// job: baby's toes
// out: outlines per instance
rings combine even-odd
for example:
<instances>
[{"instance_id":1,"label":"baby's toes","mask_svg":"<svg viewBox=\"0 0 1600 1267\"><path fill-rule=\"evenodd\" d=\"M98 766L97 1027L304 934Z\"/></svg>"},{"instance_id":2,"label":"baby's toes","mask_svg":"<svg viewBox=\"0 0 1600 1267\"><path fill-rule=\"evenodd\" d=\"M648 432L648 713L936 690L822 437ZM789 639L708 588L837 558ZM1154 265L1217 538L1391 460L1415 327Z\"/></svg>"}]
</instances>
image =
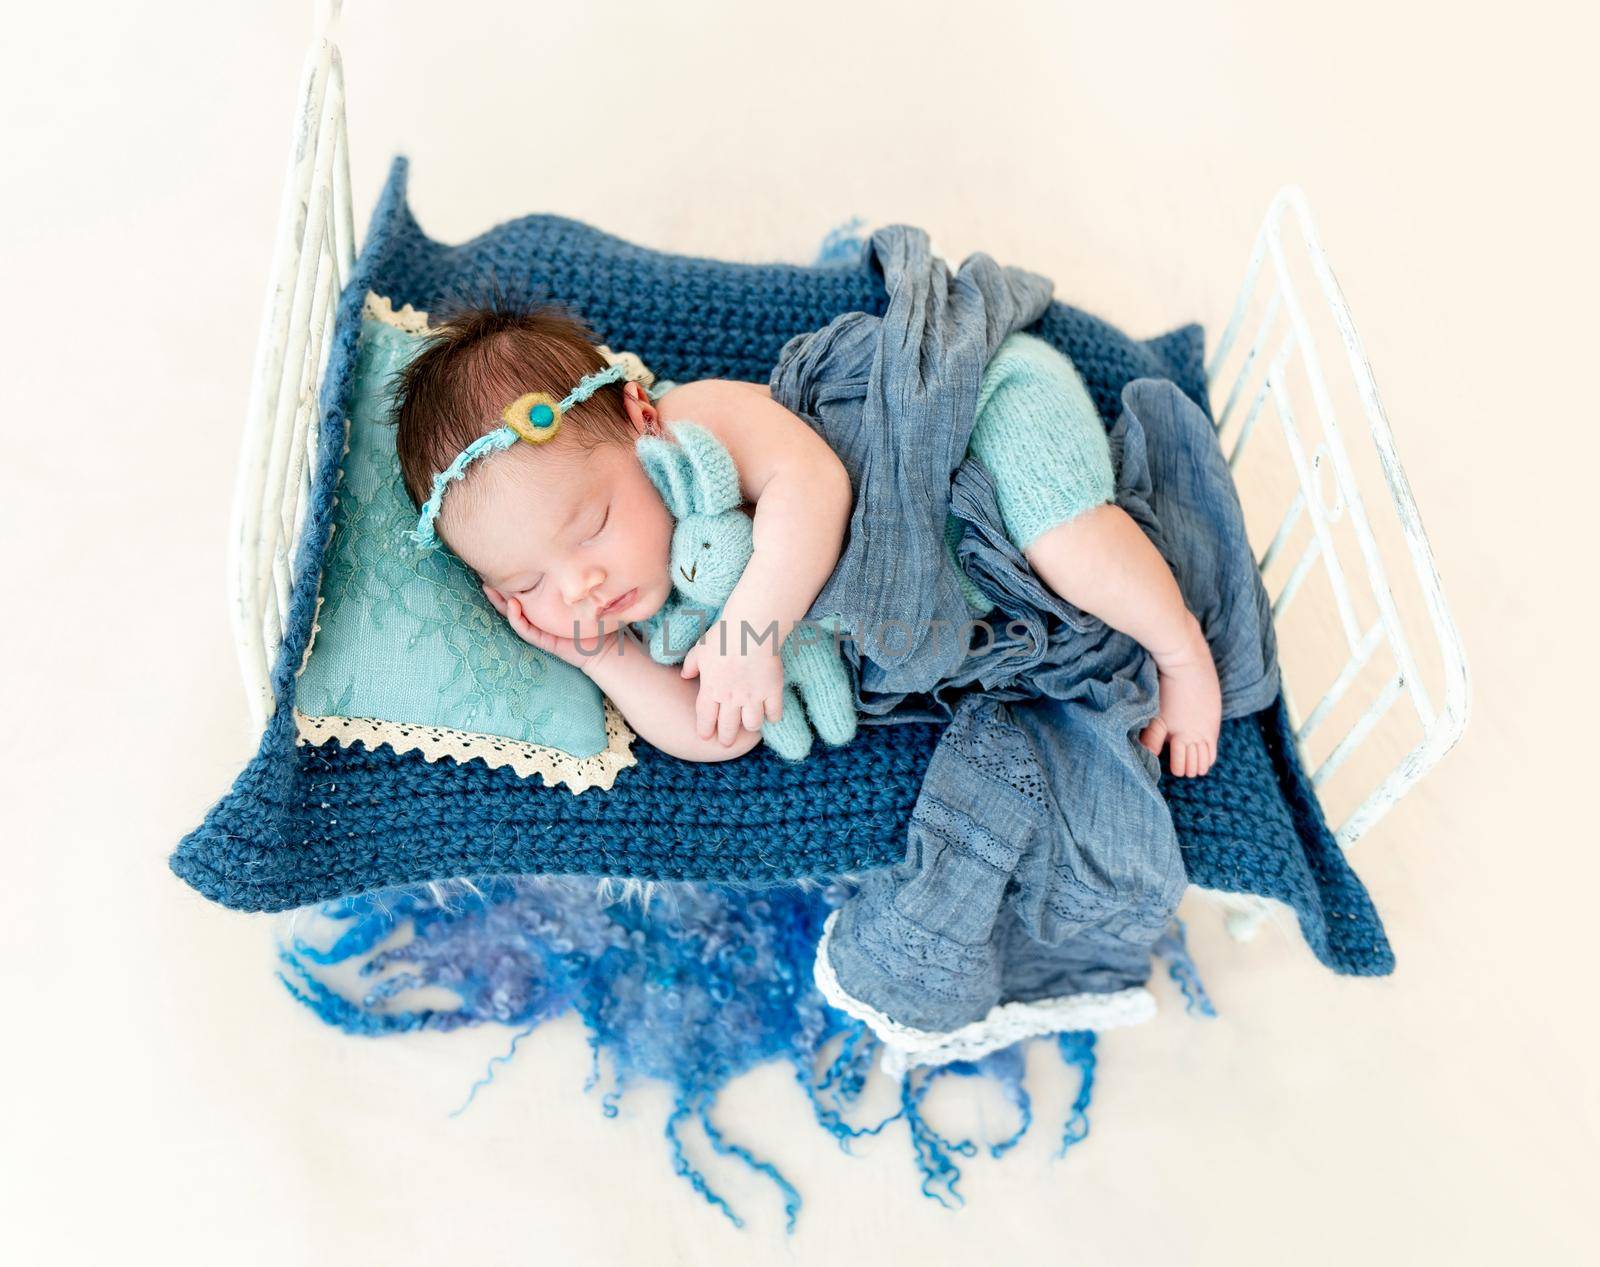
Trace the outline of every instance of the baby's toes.
<instances>
[{"instance_id":1,"label":"baby's toes","mask_svg":"<svg viewBox=\"0 0 1600 1267\"><path fill-rule=\"evenodd\" d=\"M1151 752L1159 757L1162 747L1166 740L1169 731L1165 723L1158 715L1144 728L1139 737L1139 742Z\"/></svg>"},{"instance_id":2,"label":"baby's toes","mask_svg":"<svg viewBox=\"0 0 1600 1267\"><path fill-rule=\"evenodd\" d=\"M1200 744L1192 739L1174 737L1172 744L1172 773L1180 777L1196 777L1200 772Z\"/></svg>"}]
</instances>

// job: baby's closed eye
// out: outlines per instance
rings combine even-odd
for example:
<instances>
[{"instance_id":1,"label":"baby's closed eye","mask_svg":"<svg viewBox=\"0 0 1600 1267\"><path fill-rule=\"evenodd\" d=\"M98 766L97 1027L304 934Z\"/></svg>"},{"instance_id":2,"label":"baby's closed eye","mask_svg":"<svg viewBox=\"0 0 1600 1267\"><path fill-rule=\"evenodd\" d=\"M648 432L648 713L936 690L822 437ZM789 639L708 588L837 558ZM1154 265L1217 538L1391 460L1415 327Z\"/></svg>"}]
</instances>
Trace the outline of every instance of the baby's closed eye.
<instances>
[{"instance_id":1,"label":"baby's closed eye","mask_svg":"<svg viewBox=\"0 0 1600 1267\"><path fill-rule=\"evenodd\" d=\"M609 520L611 505L608 503L597 524L595 524L585 542L592 540L600 535L607 525Z\"/></svg>"}]
</instances>

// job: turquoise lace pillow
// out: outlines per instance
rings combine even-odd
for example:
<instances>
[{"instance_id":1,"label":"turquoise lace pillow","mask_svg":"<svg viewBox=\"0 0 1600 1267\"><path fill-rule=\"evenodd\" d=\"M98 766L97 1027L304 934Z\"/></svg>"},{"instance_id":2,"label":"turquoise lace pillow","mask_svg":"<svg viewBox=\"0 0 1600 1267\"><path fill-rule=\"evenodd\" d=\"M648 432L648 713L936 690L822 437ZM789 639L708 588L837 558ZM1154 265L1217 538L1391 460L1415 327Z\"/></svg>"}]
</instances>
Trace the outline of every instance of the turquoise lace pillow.
<instances>
[{"instance_id":1,"label":"turquoise lace pillow","mask_svg":"<svg viewBox=\"0 0 1600 1267\"><path fill-rule=\"evenodd\" d=\"M447 550L420 552L405 537L417 518L403 487L390 420L396 375L419 350L426 318L405 308L396 316L386 299L367 297L351 400L348 444L336 493L333 534L326 555L313 641L296 690L296 724L301 740L318 745L331 738L421 752L431 760L478 758L573 787L609 786L617 769L633 764L626 727L593 683L578 670L521 641L487 603L468 569Z\"/></svg>"}]
</instances>

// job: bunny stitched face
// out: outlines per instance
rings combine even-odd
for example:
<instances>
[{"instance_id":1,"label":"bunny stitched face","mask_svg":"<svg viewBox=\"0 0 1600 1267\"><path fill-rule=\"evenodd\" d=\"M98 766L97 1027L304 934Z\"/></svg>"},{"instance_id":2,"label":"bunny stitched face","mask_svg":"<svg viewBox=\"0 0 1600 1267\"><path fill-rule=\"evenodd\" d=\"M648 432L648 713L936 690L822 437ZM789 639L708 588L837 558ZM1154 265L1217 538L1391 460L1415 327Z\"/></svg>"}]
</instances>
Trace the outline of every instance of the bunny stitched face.
<instances>
[{"instance_id":1,"label":"bunny stitched face","mask_svg":"<svg viewBox=\"0 0 1600 1267\"><path fill-rule=\"evenodd\" d=\"M725 448L710 432L691 422L676 422L668 426L675 442L647 436L635 443L642 467L661 494L666 507L678 521L672 537L670 576L673 586L692 601L714 609L721 606L731 594L753 552L753 525L740 510L742 499L737 470Z\"/></svg>"},{"instance_id":2,"label":"bunny stitched face","mask_svg":"<svg viewBox=\"0 0 1600 1267\"><path fill-rule=\"evenodd\" d=\"M716 515L692 514L678 523L673 536L671 554L671 578L675 587L692 600L709 607L720 607L732 592L753 552L753 526L749 518L737 509Z\"/></svg>"}]
</instances>

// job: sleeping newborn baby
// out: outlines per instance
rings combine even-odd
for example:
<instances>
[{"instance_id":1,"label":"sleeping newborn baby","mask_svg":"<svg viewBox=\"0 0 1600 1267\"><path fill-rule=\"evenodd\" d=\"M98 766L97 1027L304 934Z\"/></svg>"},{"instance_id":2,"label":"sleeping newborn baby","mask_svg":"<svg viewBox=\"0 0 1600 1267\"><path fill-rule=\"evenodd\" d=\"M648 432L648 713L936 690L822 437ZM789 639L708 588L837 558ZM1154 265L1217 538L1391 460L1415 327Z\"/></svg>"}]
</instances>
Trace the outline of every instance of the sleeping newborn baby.
<instances>
[{"instance_id":1,"label":"sleeping newborn baby","mask_svg":"<svg viewBox=\"0 0 1600 1267\"><path fill-rule=\"evenodd\" d=\"M646 741L685 760L720 761L741 755L761 740L762 723L782 716L783 670L777 648L807 612L838 561L853 506L846 468L821 437L760 385L715 379L679 384L653 400L636 381L593 383L608 366L585 325L556 308L480 308L450 315L404 372L396 418L398 455L408 495L432 517L432 529L477 576L488 600L522 639L582 669ZM1015 333L1002 342L986 369L970 446L994 476L1007 533L1042 582L1060 597L1142 643L1159 669L1159 710L1139 738L1179 776L1203 776L1214 761L1221 709L1218 679L1204 636L1161 555L1131 518L1115 504L1111 459L1103 427L1077 372L1065 356L1035 337ZM674 521L635 453L635 441L681 418L712 432L732 457L753 528L754 551L717 623L678 666L658 663L622 637L623 627L658 613L673 591L668 564ZM505 431L514 401L534 420L515 423L525 442L497 445L488 437Z\"/></svg>"}]
</instances>

